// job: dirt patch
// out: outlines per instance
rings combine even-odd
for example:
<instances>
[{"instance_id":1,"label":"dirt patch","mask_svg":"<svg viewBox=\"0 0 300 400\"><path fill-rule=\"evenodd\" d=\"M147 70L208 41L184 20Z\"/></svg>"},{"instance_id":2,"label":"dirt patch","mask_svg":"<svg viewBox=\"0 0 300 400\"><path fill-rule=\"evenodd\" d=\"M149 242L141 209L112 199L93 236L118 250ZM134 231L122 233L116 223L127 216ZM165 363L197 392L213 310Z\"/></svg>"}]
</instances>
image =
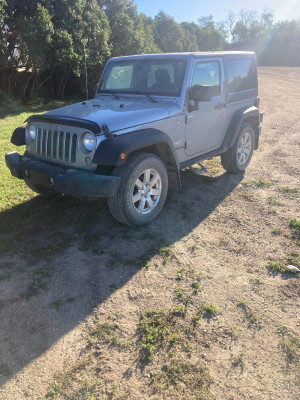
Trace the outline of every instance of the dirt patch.
<instances>
[{"instance_id":1,"label":"dirt patch","mask_svg":"<svg viewBox=\"0 0 300 400\"><path fill-rule=\"evenodd\" d=\"M299 383L299 277L269 268L269 260L286 265L299 259L299 242L288 221L299 216L299 192L300 68L266 68L259 69L261 109L265 114L260 145L244 175L225 174L218 158L207 162L208 176L196 176L188 170L182 171L182 192L171 195L160 217L149 226L137 229L124 227L111 219L105 202L85 203L64 198L51 201L59 218L57 223L41 227L37 221L48 217L39 208L40 199L35 198L11 211L11 217L25 207L36 207L34 229L28 226L28 236L23 229L9 252L4 252L0 259L0 398L5 400L46 398L51 399L239 399L294 400L300 398Z\"/></svg>"}]
</instances>

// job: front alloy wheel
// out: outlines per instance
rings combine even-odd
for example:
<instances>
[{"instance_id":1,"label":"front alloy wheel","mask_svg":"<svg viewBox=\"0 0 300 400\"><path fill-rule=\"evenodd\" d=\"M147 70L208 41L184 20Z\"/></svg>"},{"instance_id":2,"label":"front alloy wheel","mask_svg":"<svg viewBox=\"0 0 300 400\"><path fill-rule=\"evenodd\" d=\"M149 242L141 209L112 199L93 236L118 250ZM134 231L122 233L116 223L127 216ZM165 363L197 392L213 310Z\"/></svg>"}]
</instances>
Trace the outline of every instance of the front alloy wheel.
<instances>
[{"instance_id":1,"label":"front alloy wheel","mask_svg":"<svg viewBox=\"0 0 300 400\"><path fill-rule=\"evenodd\" d=\"M132 202L138 214L147 214L152 212L159 202L161 194L162 188L162 183L161 178L159 174L156 170L152 169L148 169L142 172L142 173L137 179L134 186L132 198Z\"/></svg>"},{"instance_id":2,"label":"front alloy wheel","mask_svg":"<svg viewBox=\"0 0 300 400\"><path fill-rule=\"evenodd\" d=\"M166 199L168 190L168 176L166 168L162 160L154 154L142 152L138 152L129 156L124 166L118 167L114 170L113 175L121 177L121 183L117 194L108 198L108 202L109 208L112 214L118 221L128 225L135 226L144 225L154 220L158 215L162 209Z\"/></svg>"}]
</instances>

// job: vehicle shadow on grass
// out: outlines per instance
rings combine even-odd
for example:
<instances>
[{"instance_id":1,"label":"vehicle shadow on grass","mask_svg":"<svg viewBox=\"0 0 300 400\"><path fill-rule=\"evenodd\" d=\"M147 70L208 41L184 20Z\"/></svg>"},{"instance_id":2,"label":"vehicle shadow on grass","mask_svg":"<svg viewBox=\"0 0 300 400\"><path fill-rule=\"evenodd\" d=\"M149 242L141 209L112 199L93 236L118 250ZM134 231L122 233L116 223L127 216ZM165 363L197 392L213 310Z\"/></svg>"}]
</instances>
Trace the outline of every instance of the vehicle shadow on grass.
<instances>
[{"instance_id":1,"label":"vehicle shadow on grass","mask_svg":"<svg viewBox=\"0 0 300 400\"><path fill-rule=\"evenodd\" d=\"M90 315L93 309L109 299L113 292L130 281L132 277L156 255L162 246L169 246L186 236L209 216L224 199L233 191L243 178L243 174L233 175L225 173L215 178L195 175L186 169L182 174L182 190L171 195L159 217L147 226L136 228L128 227L120 224L111 217L105 199L94 202L87 202L63 196L49 199L37 196L0 214L0 384L4 383L33 360L37 358Z\"/></svg>"}]
</instances>

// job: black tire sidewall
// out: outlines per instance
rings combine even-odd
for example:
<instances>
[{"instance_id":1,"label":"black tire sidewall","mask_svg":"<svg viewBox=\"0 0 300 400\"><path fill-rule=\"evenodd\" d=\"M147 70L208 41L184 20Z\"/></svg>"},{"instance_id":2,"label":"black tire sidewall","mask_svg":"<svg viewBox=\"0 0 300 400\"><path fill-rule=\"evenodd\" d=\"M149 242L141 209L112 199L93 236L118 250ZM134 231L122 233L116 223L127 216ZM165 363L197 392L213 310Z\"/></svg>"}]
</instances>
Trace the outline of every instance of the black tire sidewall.
<instances>
[{"instance_id":1,"label":"black tire sidewall","mask_svg":"<svg viewBox=\"0 0 300 400\"><path fill-rule=\"evenodd\" d=\"M158 216L162 209L166 199L168 191L168 175L165 167L160 158L155 155L148 153L137 153L136 156L133 156L127 167L121 175L122 180L119 191L117 195L119 198L119 204L123 210L122 210L128 224L133 225L143 225L148 223L155 219ZM159 201L158 203L152 212L148 214L139 214L136 210L132 202L133 189L137 178L147 169L151 169L155 170L160 174L162 189ZM140 162L136 162L136 157L143 157Z\"/></svg>"},{"instance_id":2,"label":"black tire sidewall","mask_svg":"<svg viewBox=\"0 0 300 400\"><path fill-rule=\"evenodd\" d=\"M244 123L242 126L234 145L233 152L233 160L234 168L238 171L240 172L245 171L251 160L253 154L255 141L255 137L253 127L250 123ZM239 163L238 158L238 148L241 137L246 133L244 132L249 132L251 135L251 139L252 141L250 154L246 163L242 164Z\"/></svg>"}]
</instances>

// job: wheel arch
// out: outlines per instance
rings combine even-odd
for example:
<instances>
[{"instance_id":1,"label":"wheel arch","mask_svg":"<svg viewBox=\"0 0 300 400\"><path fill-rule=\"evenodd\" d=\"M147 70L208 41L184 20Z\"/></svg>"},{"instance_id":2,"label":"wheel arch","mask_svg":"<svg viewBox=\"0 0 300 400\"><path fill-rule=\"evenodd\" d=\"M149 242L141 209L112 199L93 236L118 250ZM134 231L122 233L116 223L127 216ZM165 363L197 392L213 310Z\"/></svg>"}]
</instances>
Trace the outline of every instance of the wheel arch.
<instances>
[{"instance_id":1,"label":"wheel arch","mask_svg":"<svg viewBox=\"0 0 300 400\"><path fill-rule=\"evenodd\" d=\"M180 190L180 181L179 164L174 146L169 136L165 133L156 129L144 129L107 139L100 143L94 155L93 162L99 165L104 165L116 167L124 165L129 155L141 151L154 154L161 158L166 168L168 174L169 188L171 190ZM121 156L122 152L126 154L126 158L122 160Z\"/></svg>"},{"instance_id":2,"label":"wheel arch","mask_svg":"<svg viewBox=\"0 0 300 400\"><path fill-rule=\"evenodd\" d=\"M236 139L243 124L244 123L250 123L254 129L255 143L254 150L258 149L259 130L260 124L260 113L257 107L251 106L253 107L248 107L237 110L233 115L226 133L222 145L223 148L231 148L234 144Z\"/></svg>"}]
</instances>

